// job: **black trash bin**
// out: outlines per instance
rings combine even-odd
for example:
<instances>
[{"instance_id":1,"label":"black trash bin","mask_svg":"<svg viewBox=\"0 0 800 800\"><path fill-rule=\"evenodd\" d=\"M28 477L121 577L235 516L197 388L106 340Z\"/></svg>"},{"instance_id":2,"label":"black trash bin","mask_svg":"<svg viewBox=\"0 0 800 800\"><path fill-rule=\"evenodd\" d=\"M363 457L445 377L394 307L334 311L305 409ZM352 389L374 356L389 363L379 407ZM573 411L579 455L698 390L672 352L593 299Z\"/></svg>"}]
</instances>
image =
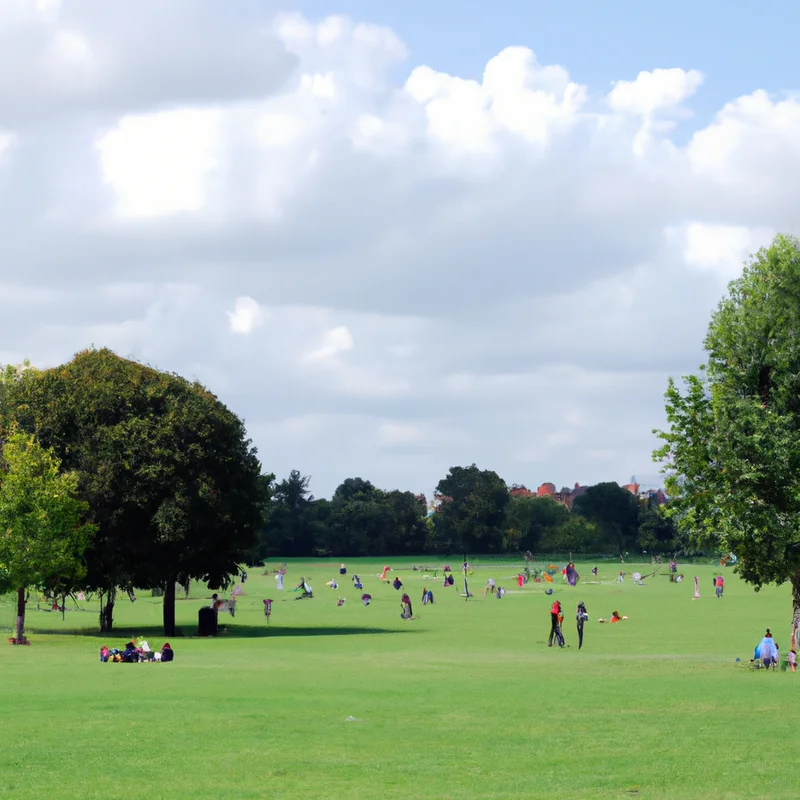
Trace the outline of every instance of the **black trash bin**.
<instances>
[{"instance_id":1,"label":"black trash bin","mask_svg":"<svg viewBox=\"0 0 800 800\"><path fill-rule=\"evenodd\" d=\"M207 607L199 609L198 616L198 636L216 636L218 632L218 613L215 608Z\"/></svg>"}]
</instances>

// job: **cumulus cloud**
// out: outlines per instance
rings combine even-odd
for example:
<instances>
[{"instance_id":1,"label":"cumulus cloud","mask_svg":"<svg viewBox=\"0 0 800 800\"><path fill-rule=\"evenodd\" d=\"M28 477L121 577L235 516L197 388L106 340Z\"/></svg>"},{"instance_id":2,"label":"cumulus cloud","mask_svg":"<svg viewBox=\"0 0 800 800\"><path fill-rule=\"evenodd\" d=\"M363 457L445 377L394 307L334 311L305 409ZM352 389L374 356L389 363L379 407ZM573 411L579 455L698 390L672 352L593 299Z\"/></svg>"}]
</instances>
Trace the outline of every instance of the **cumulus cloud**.
<instances>
[{"instance_id":1,"label":"cumulus cloud","mask_svg":"<svg viewBox=\"0 0 800 800\"><path fill-rule=\"evenodd\" d=\"M235 302L233 311L228 313L231 331L238 334L249 334L262 325L264 320L264 316L260 306L252 297L238 297Z\"/></svg>"},{"instance_id":2,"label":"cumulus cloud","mask_svg":"<svg viewBox=\"0 0 800 800\"><path fill-rule=\"evenodd\" d=\"M703 74L696 70L685 70L678 68L656 69L650 72L642 70L633 81L623 80L617 81L608 96L608 104L615 111L627 112L644 116L652 114L657 111L675 109L697 91L703 81Z\"/></svg>"},{"instance_id":3,"label":"cumulus cloud","mask_svg":"<svg viewBox=\"0 0 800 800\"><path fill-rule=\"evenodd\" d=\"M606 94L594 94L570 75L568 65L544 64L535 55L536 40L499 51L475 80L409 61L407 45L388 28L335 16L313 21L295 13L269 17L255 0L238 4L209 0L200 16L191 0L143 0L138 5L16 0L0 5L0 201L2 360L54 364L93 342L206 382L243 416L269 470L282 474L295 467L312 474L315 493L328 494L345 476L360 475L380 485L429 491L452 464L477 462L516 482L569 484L650 473L651 429L662 422L665 377L695 368L708 315L743 260L779 230L794 231L800 195L800 100L770 93L772 86L729 100L706 125L691 115L705 77L688 63L621 76Z\"/></svg>"}]
</instances>

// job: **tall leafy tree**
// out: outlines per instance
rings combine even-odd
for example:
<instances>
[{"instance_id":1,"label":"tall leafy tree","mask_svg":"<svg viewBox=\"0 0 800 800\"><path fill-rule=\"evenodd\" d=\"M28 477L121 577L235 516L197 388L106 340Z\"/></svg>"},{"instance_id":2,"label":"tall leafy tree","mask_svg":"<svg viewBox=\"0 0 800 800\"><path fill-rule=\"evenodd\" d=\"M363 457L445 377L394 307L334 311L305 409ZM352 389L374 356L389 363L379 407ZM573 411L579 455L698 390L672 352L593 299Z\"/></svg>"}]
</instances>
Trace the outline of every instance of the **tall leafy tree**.
<instances>
[{"instance_id":1,"label":"tall leafy tree","mask_svg":"<svg viewBox=\"0 0 800 800\"><path fill-rule=\"evenodd\" d=\"M62 459L65 466L78 473L81 496L88 502L99 530L87 554L86 587L103 593L106 599L100 627L110 630L116 586L164 587L164 626L167 636L174 633L175 581L193 578L207 581L212 588L223 586L252 551L261 519L260 465L246 435L243 423L203 386L117 356L109 350L85 350L64 366L24 376L11 389L12 402L7 403L8 413Z\"/></svg>"},{"instance_id":2,"label":"tall leafy tree","mask_svg":"<svg viewBox=\"0 0 800 800\"><path fill-rule=\"evenodd\" d=\"M791 582L793 603L792 636L800 625L800 242L793 237L777 236L770 246L753 255L740 278L732 282L711 319L705 342L707 364L700 374L686 377L683 392L672 379L666 392L667 430L657 432L665 444L654 454L667 471L668 511L686 537L700 545L713 545L738 556L737 571L758 590L763 584Z\"/></svg>"},{"instance_id":3,"label":"tall leafy tree","mask_svg":"<svg viewBox=\"0 0 800 800\"><path fill-rule=\"evenodd\" d=\"M638 499L627 490L612 482L603 482L587 488L585 492L577 497L573 504L573 512L595 524L597 534L596 547L613 547L621 552L627 548L636 546L638 534L638 518L640 505Z\"/></svg>"},{"instance_id":4,"label":"tall leafy tree","mask_svg":"<svg viewBox=\"0 0 800 800\"><path fill-rule=\"evenodd\" d=\"M507 509L506 524L507 528L518 532L519 549L526 551L535 551L543 540L549 536L552 540L552 532L565 524L570 519L570 512L565 506L548 497L538 497L531 495L519 495L510 497Z\"/></svg>"},{"instance_id":5,"label":"tall leafy tree","mask_svg":"<svg viewBox=\"0 0 800 800\"><path fill-rule=\"evenodd\" d=\"M5 584L4 589L13 588L17 593L16 643L24 643L26 596L26 589L32 587L55 590L77 585L85 573L82 557L95 531L95 527L85 522L89 504L79 498L78 476L71 472L61 473L58 459L36 441L32 435L17 431L7 436L0 445L0 583Z\"/></svg>"},{"instance_id":6,"label":"tall leafy tree","mask_svg":"<svg viewBox=\"0 0 800 800\"><path fill-rule=\"evenodd\" d=\"M314 503L314 498L309 489L310 477L303 475L297 470L292 470L288 477L278 482L272 493L272 501L267 529L271 552L292 557L306 557L313 555L314 543L314 525L311 508Z\"/></svg>"},{"instance_id":7,"label":"tall leafy tree","mask_svg":"<svg viewBox=\"0 0 800 800\"><path fill-rule=\"evenodd\" d=\"M422 553L425 547L428 529L426 524L427 508L427 502L424 495L417 495L408 491L393 490L385 493L383 502L387 505L392 525L391 531L393 537L389 544L391 554L399 555L404 554L412 555Z\"/></svg>"},{"instance_id":8,"label":"tall leafy tree","mask_svg":"<svg viewBox=\"0 0 800 800\"><path fill-rule=\"evenodd\" d=\"M507 506L510 498L507 484L493 471L480 469L474 464L468 467L452 467L445 478L439 481L436 492L440 501L435 517L436 533L439 545L442 549L460 552L489 553L502 551L505 536L504 527Z\"/></svg>"},{"instance_id":9,"label":"tall leafy tree","mask_svg":"<svg viewBox=\"0 0 800 800\"><path fill-rule=\"evenodd\" d=\"M329 526L327 548L332 555L376 555L389 553L391 545L387 541L387 534L391 537L392 522L388 506L384 501L384 493L378 489L369 481L357 477L347 479L335 490L331 503L331 525Z\"/></svg>"},{"instance_id":10,"label":"tall leafy tree","mask_svg":"<svg viewBox=\"0 0 800 800\"><path fill-rule=\"evenodd\" d=\"M665 509L656 502L650 499L641 510L639 517L639 533L638 542L641 549L651 553L665 553L677 550L676 531L674 523L667 515Z\"/></svg>"}]
</instances>

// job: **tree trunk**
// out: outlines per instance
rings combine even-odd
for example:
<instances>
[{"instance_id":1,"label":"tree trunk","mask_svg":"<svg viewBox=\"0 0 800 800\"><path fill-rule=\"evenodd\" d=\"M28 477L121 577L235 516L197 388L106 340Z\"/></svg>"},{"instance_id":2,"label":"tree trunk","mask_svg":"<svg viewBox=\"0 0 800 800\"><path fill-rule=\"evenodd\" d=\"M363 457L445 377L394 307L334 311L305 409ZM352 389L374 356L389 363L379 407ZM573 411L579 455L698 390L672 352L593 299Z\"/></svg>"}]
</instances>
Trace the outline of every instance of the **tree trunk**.
<instances>
[{"instance_id":1,"label":"tree trunk","mask_svg":"<svg viewBox=\"0 0 800 800\"><path fill-rule=\"evenodd\" d=\"M111 589L106 596L106 603L102 605L102 594L101 598L100 631L106 633L111 632L113 625L113 612L115 603L116 589Z\"/></svg>"},{"instance_id":2,"label":"tree trunk","mask_svg":"<svg viewBox=\"0 0 800 800\"><path fill-rule=\"evenodd\" d=\"M798 568L791 580L792 590L793 612L792 617L791 640L790 649L797 649L798 641L798 630L800 627L800 570Z\"/></svg>"},{"instance_id":3,"label":"tree trunk","mask_svg":"<svg viewBox=\"0 0 800 800\"><path fill-rule=\"evenodd\" d=\"M21 644L25 641L24 634L24 627L26 604L25 590L24 587L17 590L17 607L16 630L15 636L17 644Z\"/></svg>"},{"instance_id":4,"label":"tree trunk","mask_svg":"<svg viewBox=\"0 0 800 800\"><path fill-rule=\"evenodd\" d=\"M163 602L163 619L164 635L167 637L175 637L175 612L176 590L176 576L170 576L166 585Z\"/></svg>"}]
</instances>

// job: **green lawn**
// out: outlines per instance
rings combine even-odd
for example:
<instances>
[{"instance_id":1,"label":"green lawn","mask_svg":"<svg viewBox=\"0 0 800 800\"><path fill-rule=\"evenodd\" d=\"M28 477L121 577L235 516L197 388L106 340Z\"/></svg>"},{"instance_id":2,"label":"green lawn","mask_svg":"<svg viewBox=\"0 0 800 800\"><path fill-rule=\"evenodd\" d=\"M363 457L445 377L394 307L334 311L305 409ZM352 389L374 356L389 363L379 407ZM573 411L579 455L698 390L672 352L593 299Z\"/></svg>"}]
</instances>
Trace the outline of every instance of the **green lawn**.
<instances>
[{"instance_id":1,"label":"green lawn","mask_svg":"<svg viewBox=\"0 0 800 800\"><path fill-rule=\"evenodd\" d=\"M215 640L173 639L174 664L100 664L99 645L123 646L128 632L143 633L159 648L160 601L142 592L135 604L119 600L116 634L103 640L89 630L97 621L97 604L62 615L31 609L27 620L32 647L0 646L0 797L20 800L133 797L256 800L371 800L378 797L441 800L634 797L652 799L797 798L795 706L800 674L752 672L745 665L768 624L785 652L788 648L789 590L769 588L757 594L726 570L725 598L716 600L711 583L713 567L682 567L686 580L677 586L660 574L643 587L613 584L619 565L600 564L599 583L591 583L590 565L577 565L584 580L576 589L556 583L555 596L565 605L567 649L547 648L550 603L541 583L518 589L512 578L518 566L476 565L470 582L476 597L467 601L454 590L406 569L398 573L410 592L418 620L400 620L399 593L375 578L382 563L351 560L339 591L326 589L325 582L338 575L338 563L290 562L284 592L276 591L274 578L251 570L235 618L219 617L226 630ZM196 632L197 611L211 594L199 587L178 604L179 623L190 637ZM583 650L577 651L573 609L583 599L590 614ZM298 602L290 590L304 574L310 579L316 597ZM502 600L479 597L489 576L510 590ZM349 579L357 571L374 601L365 609ZM10 634L14 612L10 597L0 600L0 622ZM616 609L630 618L617 626L596 623ZM423 583L434 589L435 605L424 607L419 602ZM275 599L270 627L264 624L262 598ZM701 600L692 600L694 574L701 576Z\"/></svg>"}]
</instances>

